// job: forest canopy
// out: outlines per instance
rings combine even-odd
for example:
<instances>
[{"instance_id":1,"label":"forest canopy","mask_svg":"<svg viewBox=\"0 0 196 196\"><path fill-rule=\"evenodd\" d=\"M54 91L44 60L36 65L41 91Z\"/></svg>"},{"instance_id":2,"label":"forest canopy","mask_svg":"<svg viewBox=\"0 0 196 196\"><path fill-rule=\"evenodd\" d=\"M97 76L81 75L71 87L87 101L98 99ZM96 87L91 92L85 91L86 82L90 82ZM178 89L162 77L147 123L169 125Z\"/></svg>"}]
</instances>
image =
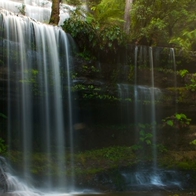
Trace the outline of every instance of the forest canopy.
<instances>
[{"instance_id":1,"label":"forest canopy","mask_svg":"<svg viewBox=\"0 0 196 196\"><path fill-rule=\"evenodd\" d=\"M195 12L196 8L196 0L85 0L86 7L82 6L85 3L81 0L68 0L64 1L77 7L75 11L71 13L71 17L64 22L63 29L72 35L80 47L83 47L85 42L85 49L95 50L104 48L106 50L115 50L117 46L120 46L126 43L154 46L174 47L178 47L184 50L196 50L196 16Z\"/></svg>"}]
</instances>

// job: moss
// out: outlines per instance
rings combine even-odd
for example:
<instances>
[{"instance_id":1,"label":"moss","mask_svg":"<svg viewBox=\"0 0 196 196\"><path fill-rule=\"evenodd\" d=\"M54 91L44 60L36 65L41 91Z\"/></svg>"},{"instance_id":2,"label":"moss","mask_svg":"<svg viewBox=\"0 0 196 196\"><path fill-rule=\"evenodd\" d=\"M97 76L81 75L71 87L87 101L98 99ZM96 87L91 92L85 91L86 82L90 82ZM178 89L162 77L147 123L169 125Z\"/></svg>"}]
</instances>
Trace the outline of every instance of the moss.
<instances>
[{"instance_id":1,"label":"moss","mask_svg":"<svg viewBox=\"0 0 196 196\"><path fill-rule=\"evenodd\" d=\"M185 151L180 152L176 151L171 151L160 157L158 161L161 167L169 168L173 168L183 170L187 170L196 171L196 161L195 163L196 152L194 151L189 151L185 152Z\"/></svg>"},{"instance_id":2,"label":"moss","mask_svg":"<svg viewBox=\"0 0 196 196\"><path fill-rule=\"evenodd\" d=\"M89 179L93 178L97 175L109 171L115 171L121 168L129 168L140 163L141 161L149 164L150 165L153 160L150 154L147 158L142 155L144 154L138 155L138 151L133 151L133 147L119 146L112 146L112 147L97 149L78 153L74 154L74 173L77 178ZM183 170L196 171L196 161L195 163L196 152L194 151L186 152L169 151L162 153L158 154L158 165L163 168L173 168ZM32 174L39 176L43 176L47 175L48 166L51 166L50 175L54 176L58 175L57 170L58 166L55 162L55 160L47 161L47 156L43 153L34 153L32 160L32 165L31 170ZM19 171L22 170L23 165L22 162L22 157L21 153L17 152L12 152L10 158L12 162ZM62 175L71 175L73 171L70 162L70 155L68 153L66 161L66 171L62 172Z\"/></svg>"},{"instance_id":3,"label":"moss","mask_svg":"<svg viewBox=\"0 0 196 196\"><path fill-rule=\"evenodd\" d=\"M81 173L80 168L82 168L82 173L85 174L89 174L96 173L109 169L113 168L117 168L120 166L126 166L131 165L135 163L135 156L133 152L131 147L125 147L115 146L117 147L112 147L99 149L87 151L86 152L78 153L75 158L75 162L77 162L77 169L76 173Z\"/></svg>"},{"instance_id":4,"label":"moss","mask_svg":"<svg viewBox=\"0 0 196 196\"><path fill-rule=\"evenodd\" d=\"M187 162L179 162L177 166L178 168L187 170L191 169L191 165Z\"/></svg>"},{"instance_id":5,"label":"moss","mask_svg":"<svg viewBox=\"0 0 196 196\"><path fill-rule=\"evenodd\" d=\"M169 100L167 101L171 100L171 101L175 98L173 97L177 97L177 103L181 104L194 103L196 93L195 92L191 92L191 91L187 89L187 87L170 87L166 89L168 91L164 97L163 101L164 100Z\"/></svg>"}]
</instances>

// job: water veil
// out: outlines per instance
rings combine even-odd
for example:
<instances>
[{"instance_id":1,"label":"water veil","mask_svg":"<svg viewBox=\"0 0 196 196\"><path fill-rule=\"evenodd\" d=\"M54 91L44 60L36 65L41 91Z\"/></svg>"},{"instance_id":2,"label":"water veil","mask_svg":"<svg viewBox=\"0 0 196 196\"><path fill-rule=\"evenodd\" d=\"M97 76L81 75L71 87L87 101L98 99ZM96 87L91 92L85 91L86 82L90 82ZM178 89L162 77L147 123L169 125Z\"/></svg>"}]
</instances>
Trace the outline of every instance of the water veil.
<instances>
[{"instance_id":1,"label":"water veil","mask_svg":"<svg viewBox=\"0 0 196 196\"><path fill-rule=\"evenodd\" d=\"M68 37L64 31L57 27L47 25L38 23L26 17L18 16L2 10L0 16L0 34L1 40L0 47L6 49L1 51L3 58L4 64L7 68L7 86L8 108L8 130L9 152L14 151L18 152L17 156L21 156L21 164L23 167L18 168L18 174L24 181L42 188L47 191L54 190L54 187L63 192L71 192L74 188L74 177L73 166L74 162L73 155L73 144L72 129L73 120L71 87L72 85L70 77L71 71L71 61ZM39 154L43 152L45 162L44 171L34 171L32 165L35 164L39 165ZM23 186L22 191L27 190ZM34 155L34 163L32 158ZM65 164L69 161L69 165Z\"/></svg>"}]
</instances>

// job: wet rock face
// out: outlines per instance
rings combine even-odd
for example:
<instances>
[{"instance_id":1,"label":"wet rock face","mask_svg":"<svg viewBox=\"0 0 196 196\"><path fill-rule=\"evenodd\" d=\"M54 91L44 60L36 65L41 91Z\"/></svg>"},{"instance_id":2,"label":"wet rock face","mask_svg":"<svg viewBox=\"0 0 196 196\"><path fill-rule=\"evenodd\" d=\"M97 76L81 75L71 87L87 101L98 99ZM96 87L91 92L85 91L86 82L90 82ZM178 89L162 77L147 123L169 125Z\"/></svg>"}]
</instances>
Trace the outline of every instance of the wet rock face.
<instances>
[{"instance_id":1,"label":"wet rock face","mask_svg":"<svg viewBox=\"0 0 196 196\"><path fill-rule=\"evenodd\" d=\"M0 193L4 193L8 191L7 176L6 171L5 173L6 167L6 165L3 157L0 157Z\"/></svg>"}]
</instances>

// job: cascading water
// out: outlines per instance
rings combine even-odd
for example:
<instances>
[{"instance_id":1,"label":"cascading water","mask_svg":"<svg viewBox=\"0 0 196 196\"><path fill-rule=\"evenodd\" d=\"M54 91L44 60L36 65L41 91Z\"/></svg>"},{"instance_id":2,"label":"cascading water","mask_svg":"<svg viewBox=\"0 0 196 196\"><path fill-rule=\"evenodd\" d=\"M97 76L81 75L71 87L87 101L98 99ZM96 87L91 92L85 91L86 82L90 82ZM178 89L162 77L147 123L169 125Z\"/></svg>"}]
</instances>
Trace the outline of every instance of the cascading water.
<instances>
[{"instance_id":1,"label":"cascading water","mask_svg":"<svg viewBox=\"0 0 196 196\"><path fill-rule=\"evenodd\" d=\"M175 96L175 101L174 99L175 105L175 109L174 113L178 112L177 111L177 91L176 93L177 85L177 71L176 64L175 53L174 48L171 48L170 51L170 57L171 59L170 60L172 64L174 72L174 82Z\"/></svg>"},{"instance_id":2,"label":"cascading water","mask_svg":"<svg viewBox=\"0 0 196 196\"><path fill-rule=\"evenodd\" d=\"M121 115L124 120L123 123L133 123L135 131L134 132L135 143L136 147L141 148L138 158L141 160L141 164L138 165L135 172L129 175L133 177L128 177L123 173L127 180L135 178L134 182L136 186L140 187L141 186L166 186L165 182L163 182L162 176L165 171L161 171L163 174L159 175L160 171L157 164L157 133L156 122L160 121L160 116L161 115L157 114L156 102L158 102L162 95L161 89L155 87L154 70L154 61L158 61L154 57L159 53L151 48L140 46L136 46L135 51L135 60L134 77L135 85L122 84L118 84L118 89L121 100L121 107L123 107L122 99L126 104L122 110ZM140 77L139 72L140 66L145 66L147 71L148 77L148 86L141 85ZM153 160L151 166L145 163L146 156L151 156ZM149 148L150 150L146 150ZM132 114L134 117L133 119Z\"/></svg>"},{"instance_id":3,"label":"cascading water","mask_svg":"<svg viewBox=\"0 0 196 196\"><path fill-rule=\"evenodd\" d=\"M155 102L155 98L154 83L154 70L153 55L153 51L151 47L150 48L149 54L150 58L150 62L151 78L151 119L152 127L153 143L152 141L153 149L153 168L155 173L156 173L157 167L157 151L156 147L157 143L156 138L156 129L155 125L156 121Z\"/></svg>"},{"instance_id":4,"label":"cascading water","mask_svg":"<svg viewBox=\"0 0 196 196\"><path fill-rule=\"evenodd\" d=\"M126 127L131 133L135 141L130 140L130 144L134 146L134 149L137 153L138 164L135 167L122 169L121 174L127 186L132 190L153 190L182 189L187 186L186 181L180 171L172 170L162 169L159 162L160 158L159 144L161 144L160 135L163 134L161 128L155 124L161 124L161 119L163 119L161 111L162 108L159 103L159 99L162 99L164 95L164 89L168 84L164 85L160 83L160 78L159 71L163 71L163 69L168 68L173 70L171 80L174 85L175 90L177 86L176 82L177 78L175 55L174 49L156 48L141 46L136 46L134 52L134 85L126 84L118 84L119 95L121 102L121 118L123 123L135 125L133 126ZM175 105L171 108L173 113L177 112L177 94L176 91L173 97ZM168 77L162 80L167 81ZM162 90L158 87L164 88ZM175 137L174 140L179 138Z\"/></svg>"},{"instance_id":5,"label":"cascading water","mask_svg":"<svg viewBox=\"0 0 196 196\"><path fill-rule=\"evenodd\" d=\"M52 2L49 0L0 0L0 8L2 8L10 11L16 14L20 14L25 15L31 18L41 22L48 23L50 18L51 12L51 8ZM62 25L65 19L69 17L69 13L71 9L72 12L75 8L75 7L65 4L60 4L60 18L59 25Z\"/></svg>"},{"instance_id":6,"label":"cascading water","mask_svg":"<svg viewBox=\"0 0 196 196\"><path fill-rule=\"evenodd\" d=\"M17 177L7 172L8 182L8 189L18 196L30 196L44 194L32 188L29 188L28 183L51 193L56 190L64 193L71 192L74 188L74 160L73 156L74 152L73 126L74 116L71 91L72 85L70 77L70 59L68 39L66 35L61 29L36 22L19 14L23 11L23 3L25 7L26 16L40 20L45 22L49 20L51 2L38 0L17 0L13 1L9 0L0 0L0 6L18 14L18 16L9 13L5 11L1 11L0 18L0 53L1 60L0 65L5 66L7 70L8 102L8 112L9 150L17 154L15 156L21 157L21 166L17 166L16 170L18 170ZM177 179L181 180L177 172L158 168L157 163L157 152L156 147L157 141L157 133L155 122L160 120L157 112L156 103L162 95L162 91L157 87L154 78L154 68L158 61L155 57L160 58L159 51L148 47L137 46L135 49L134 85L119 83L118 89L121 102L120 106L121 110L121 122L123 125L135 124L132 128L135 132L132 136L136 142L135 147L144 148L136 156L141 162L130 173L126 171L121 173L131 190L133 186L146 189L146 188L155 186L163 188L170 186L181 188L181 184ZM175 54L172 48L170 54L171 59L174 64L174 71L176 75ZM146 165L145 157L150 156L153 160L151 164ZM147 74L140 76L140 66L147 70ZM141 78L146 76L150 78L147 84L141 82ZM39 170L40 161L43 165L43 159L46 163L41 167L42 171ZM10 164L15 159L11 156Z\"/></svg>"},{"instance_id":7,"label":"cascading water","mask_svg":"<svg viewBox=\"0 0 196 196\"><path fill-rule=\"evenodd\" d=\"M73 189L74 176L73 167L74 161L73 156L73 142L72 131L73 117L71 91L69 42L66 34L59 28L43 24L37 23L26 17L21 17L11 14L6 11L1 11L0 18L0 25L1 47L6 48L3 52L4 62L7 66L8 94L8 129L9 151L18 151L22 152L22 158L23 171L18 172L25 181L33 184L35 175L32 168L33 158L37 153L43 152L46 156L44 176L41 180L41 187L49 191L51 188L61 190L66 193ZM68 167L66 164L66 152L71 154L69 157L70 163ZM69 170L69 180L66 179ZM39 181L36 177L38 183Z\"/></svg>"}]
</instances>

